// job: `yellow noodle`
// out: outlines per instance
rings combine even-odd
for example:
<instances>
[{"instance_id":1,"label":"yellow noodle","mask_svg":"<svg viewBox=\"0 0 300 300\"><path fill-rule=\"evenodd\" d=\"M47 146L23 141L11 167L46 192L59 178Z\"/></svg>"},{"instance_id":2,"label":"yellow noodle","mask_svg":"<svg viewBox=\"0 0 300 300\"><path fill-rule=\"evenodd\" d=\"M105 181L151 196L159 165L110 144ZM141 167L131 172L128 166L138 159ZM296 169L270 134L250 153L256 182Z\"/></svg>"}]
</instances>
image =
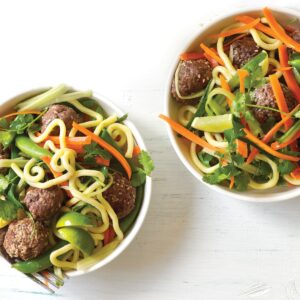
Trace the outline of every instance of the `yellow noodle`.
<instances>
[{"instance_id":1,"label":"yellow noodle","mask_svg":"<svg viewBox=\"0 0 300 300\"><path fill-rule=\"evenodd\" d=\"M300 185L300 179L296 179L287 174L282 176L284 177L284 179L289 183L293 185L297 185L296 186Z\"/></svg>"},{"instance_id":2,"label":"yellow noodle","mask_svg":"<svg viewBox=\"0 0 300 300\"><path fill-rule=\"evenodd\" d=\"M214 79L216 84L220 86L221 86L221 83L219 77L220 73L225 77L226 81L229 81L232 77L232 76L228 69L222 66L217 66L213 69L212 73L213 79Z\"/></svg>"},{"instance_id":3,"label":"yellow noodle","mask_svg":"<svg viewBox=\"0 0 300 300\"><path fill-rule=\"evenodd\" d=\"M178 120L181 125L186 126L189 122L192 117L195 113L196 112L196 108L194 106L190 105L183 105L178 111Z\"/></svg>"},{"instance_id":4,"label":"yellow noodle","mask_svg":"<svg viewBox=\"0 0 300 300\"><path fill-rule=\"evenodd\" d=\"M60 256L64 254L65 254L71 250L75 249L74 248L71 244L67 244L59 249L54 251L50 254L50 260L53 266L61 268L69 268L74 269L77 267L77 263L73 262L63 261L57 258Z\"/></svg>"},{"instance_id":5,"label":"yellow noodle","mask_svg":"<svg viewBox=\"0 0 300 300\"><path fill-rule=\"evenodd\" d=\"M114 116L111 116L102 121L96 128L94 131L95 134L98 135L100 134L103 129L116 122L118 118L116 115L112 115Z\"/></svg>"},{"instance_id":6,"label":"yellow noodle","mask_svg":"<svg viewBox=\"0 0 300 300\"><path fill-rule=\"evenodd\" d=\"M228 146L228 142L223 140L224 141L218 141L214 139L212 134L208 132L204 132L205 139L206 139L208 143L216 147L221 148L227 148Z\"/></svg>"}]
</instances>

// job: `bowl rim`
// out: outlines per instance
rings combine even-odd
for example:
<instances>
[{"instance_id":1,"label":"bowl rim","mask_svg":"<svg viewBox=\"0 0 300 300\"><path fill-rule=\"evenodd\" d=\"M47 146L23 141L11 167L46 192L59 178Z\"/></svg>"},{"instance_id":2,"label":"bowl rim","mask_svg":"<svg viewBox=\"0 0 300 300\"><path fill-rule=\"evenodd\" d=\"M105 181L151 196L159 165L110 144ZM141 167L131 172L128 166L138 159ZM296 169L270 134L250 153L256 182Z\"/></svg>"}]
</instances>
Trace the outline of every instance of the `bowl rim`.
<instances>
[{"instance_id":1,"label":"bowl rim","mask_svg":"<svg viewBox=\"0 0 300 300\"><path fill-rule=\"evenodd\" d=\"M119 256L131 243L137 235L142 226L147 214L149 207L151 199L152 191L152 177L147 176L144 189L143 201L138 215L134 223L129 232L117 247L109 255L92 266L88 268L81 270L68 271L66 274L69 277L74 277L90 273L103 267L111 262ZM118 107L109 99L101 94L97 92L93 92L92 98L94 99L107 110L109 114L115 113L119 116L126 114ZM35 94L49 88L43 87L41 88L31 89L20 93L15 96L0 102L0 108L7 104L7 110L17 103L23 100L21 99L28 96L28 95ZM137 143L141 149L147 151L146 146L141 134L136 127L133 122L127 119L124 122L130 129ZM12 105L8 105L11 101ZM78 90L75 87L74 90ZM20 99L17 102L16 99Z\"/></svg>"},{"instance_id":2,"label":"bowl rim","mask_svg":"<svg viewBox=\"0 0 300 300\"><path fill-rule=\"evenodd\" d=\"M207 186L212 190L216 191L219 193L235 199L251 202L260 203L284 201L290 199L300 196L300 187L295 187L294 189L282 192L278 194L272 194L268 195L267 193L262 196L256 197L247 195L245 191L244 193L231 191L227 188L222 187L218 185L211 185L203 181L203 176L200 172L195 170L194 166L187 159L180 149L176 140L174 132L171 127L166 124L168 136L171 142L172 146L180 160L192 175L199 181ZM195 30L193 32L190 36L184 43L183 47L178 47L180 52L179 53L185 52L199 37L202 34L211 27L223 21L225 21L239 14L244 14L248 12L258 11L262 11L262 6L254 5L252 6L248 6L244 8L231 9L225 13L219 15L212 21L206 22L202 27ZM164 113L168 116L170 116L170 91L173 77L179 61L177 53L173 60L168 74L164 92ZM300 11L295 9L272 6L268 6L273 12L280 14L288 14L300 17Z\"/></svg>"}]
</instances>

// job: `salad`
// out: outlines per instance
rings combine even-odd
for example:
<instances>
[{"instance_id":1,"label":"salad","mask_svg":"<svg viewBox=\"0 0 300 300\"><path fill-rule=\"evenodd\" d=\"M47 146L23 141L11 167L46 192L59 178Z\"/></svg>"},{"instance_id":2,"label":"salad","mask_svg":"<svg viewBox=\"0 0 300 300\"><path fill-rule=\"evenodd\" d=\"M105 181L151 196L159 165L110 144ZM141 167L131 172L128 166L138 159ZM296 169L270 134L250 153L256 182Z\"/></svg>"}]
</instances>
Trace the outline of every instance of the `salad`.
<instances>
[{"instance_id":1,"label":"salad","mask_svg":"<svg viewBox=\"0 0 300 300\"><path fill-rule=\"evenodd\" d=\"M170 92L173 103L177 107L176 120L160 114L160 118L167 122L180 138L185 139L189 148L190 159L203 175L203 180L208 183L221 185L240 191L251 189L264 190L280 185L300 185L300 80L300 25L294 20L288 25L279 23L268 8L263 8L262 17L245 15L236 16L230 25L215 33L210 35L200 43L199 51L182 54L173 78Z\"/></svg>"},{"instance_id":2,"label":"salad","mask_svg":"<svg viewBox=\"0 0 300 300\"><path fill-rule=\"evenodd\" d=\"M92 266L111 253L120 244L138 216L142 203L146 177L150 175L154 167L150 155L138 146L130 129L124 123L127 116L108 115L92 96L92 92L71 91L67 85L60 85L15 105L12 112L0 118L0 252L11 260L13 267L25 273L34 273L53 268L56 275L63 278L64 271L85 269Z\"/></svg>"}]
</instances>

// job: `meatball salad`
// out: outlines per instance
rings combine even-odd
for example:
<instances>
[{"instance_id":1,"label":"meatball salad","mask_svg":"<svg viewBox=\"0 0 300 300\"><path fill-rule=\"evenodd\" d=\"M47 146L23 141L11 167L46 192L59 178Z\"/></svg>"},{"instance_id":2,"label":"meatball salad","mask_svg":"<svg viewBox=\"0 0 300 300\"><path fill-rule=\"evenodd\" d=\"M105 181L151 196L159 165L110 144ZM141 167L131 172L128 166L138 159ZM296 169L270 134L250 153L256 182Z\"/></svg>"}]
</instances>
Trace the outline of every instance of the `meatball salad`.
<instances>
[{"instance_id":1,"label":"meatball salad","mask_svg":"<svg viewBox=\"0 0 300 300\"><path fill-rule=\"evenodd\" d=\"M159 115L181 138L187 141L190 159L203 176L203 180L209 184L218 184L239 191L250 189L264 190L280 185L300 185L300 42L300 29L298 24L280 24L273 15L270 9L264 8L261 16L240 15L234 18L231 24L219 32L210 35L200 43L199 51L182 53L171 86L170 95L173 101L171 105L175 106L177 119L172 119L164 115Z\"/></svg>"},{"instance_id":2,"label":"meatball salad","mask_svg":"<svg viewBox=\"0 0 300 300\"><path fill-rule=\"evenodd\" d=\"M154 167L150 155L138 146L130 129L124 123L127 116L108 115L92 96L92 92L71 91L67 85L59 85L33 97L25 100L15 106L13 113L0 117L0 252L13 261L13 267L25 273L34 273L53 268L58 277L63 278L64 271L79 270L91 267L114 251L135 222L142 204L146 177L150 175Z\"/></svg>"}]
</instances>

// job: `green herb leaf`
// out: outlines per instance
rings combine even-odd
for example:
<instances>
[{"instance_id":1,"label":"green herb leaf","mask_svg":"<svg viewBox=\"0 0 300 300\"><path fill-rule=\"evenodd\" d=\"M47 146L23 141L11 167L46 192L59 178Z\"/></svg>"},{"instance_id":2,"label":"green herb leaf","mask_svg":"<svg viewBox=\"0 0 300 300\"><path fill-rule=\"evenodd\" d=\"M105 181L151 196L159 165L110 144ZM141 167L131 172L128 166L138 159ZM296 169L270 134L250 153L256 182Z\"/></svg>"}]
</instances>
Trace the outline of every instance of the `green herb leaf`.
<instances>
[{"instance_id":1,"label":"green herb leaf","mask_svg":"<svg viewBox=\"0 0 300 300\"><path fill-rule=\"evenodd\" d=\"M199 152L198 155L198 157L200 161L204 166L209 167L211 166L210 163L214 158L213 156L205 152Z\"/></svg>"},{"instance_id":2,"label":"green herb leaf","mask_svg":"<svg viewBox=\"0 0 300 300\"><path fill-rule=\"evenodd\" d=\"M17 213L18 209L12 202L4 200L0 200L0 224L2 223L9 222L17 218Z\"/></svg>"},{"instance_id":3,"label":"green herb leaf","mask_svg":"<svg viewBox=\"0 0 300 300\"><path fill-rule=\"evenodd\" d=\"M134 172L133 173L131 179L131 185L135 187L141 186L141 185L145 183L146 179L146 174L144 170L140 168L136 168L138 169Z\"/></svg>"},{"instance_id":4,"label":"green herb leaf","mask_svg":"<svg viewBox=\"0 0 300 300\"><path fill-rule=\"evenodd\" d=\"M238 169L232 164L231 164L226 165L226 166L218 168L214 173L203 176L203 180L208 183L211 184L217 184L225 180L230 178L232 176L236 176L241 174L241 171Z\"/></svg>"},{"instance_id":5,"label":"green herb leaf","mask_svg":"<svg viewBox=\"0 0 300 300\"><path fill-rule=\"evenodd\" d=\"M247 190L248 186L248 184L250 180L249 176L246 175L248 174L242 173L235 177L234 186L234 188L239 191L243 191Z\"/></svg>"},{"instance_id":6,"label":"green herb leaf","mask_svg":"<svg viewBox=\"0 0 300 300\"><path fill-rule=\"evenodd\" d=\"M7 149L12 143L14 139L15 135L15 133L14 132L6 131L0 131L0 142L3 146L4 149Z\"/></svg>"},{"instance_id":7,"label":"green herb leaf","mask_svg":"<svg viewBox=\"0 0 300 300\"><path fill-rule=\"evenodd\" d=\"M99 156L103 158L103 159L110 160L112 156L111 155L109 152L101 148L100 147L97 143L93 142L92 143L83 147L85 151L84 158L84 160L94 159L97 156Z\"/></svg>"},{"instance_id":8,"label":"green herb leaf","mask_svg":"<svg viewBox=\"0 0 300 300\"><path fill-rule=\"evenodd\" d=\"M231 154L231 159L234 164L238 166L242 165L245 161L244 156L243 158L240 154L236 153L238 154Z\"/></svg>"},{"instance_id":9,"label":"green herb leaf","mask_svg":"<svg viewBox=\"0 0 300 300\"><path fill-rule=\"evenodd\" d=\"M9 128L10 128L11 131L15 131L18 134L23 134L27 127L32 124L33 120L34 120L32 115L30 114L21 114L23 115L18 115L11 123Z\"/></svg>"},{"instance_id":10,"label":"green herb leaf","mask_svg":"<svg viewBox=\"0 0 300 300\"><path fill-rule=\"evenodd\" d=\"M145 174L149 176L154 169L154 165L153 161L150 156L148 152L143 150L142 150L138 157L138 160L141 165L143 168Z\"/></svg>"},{"instance_id":11,"label":"green herb leaf","mask_svg":"<svg viewBox=\"0 0 300 300\"><path fill-rule=\"evenodd\" d=\"M289 174L290 173L296 168L294 164L290 161L284 160L279 160L278 165L277 163L278 167L278 170L281 175Z\"/></svg>"}]
</instances>

